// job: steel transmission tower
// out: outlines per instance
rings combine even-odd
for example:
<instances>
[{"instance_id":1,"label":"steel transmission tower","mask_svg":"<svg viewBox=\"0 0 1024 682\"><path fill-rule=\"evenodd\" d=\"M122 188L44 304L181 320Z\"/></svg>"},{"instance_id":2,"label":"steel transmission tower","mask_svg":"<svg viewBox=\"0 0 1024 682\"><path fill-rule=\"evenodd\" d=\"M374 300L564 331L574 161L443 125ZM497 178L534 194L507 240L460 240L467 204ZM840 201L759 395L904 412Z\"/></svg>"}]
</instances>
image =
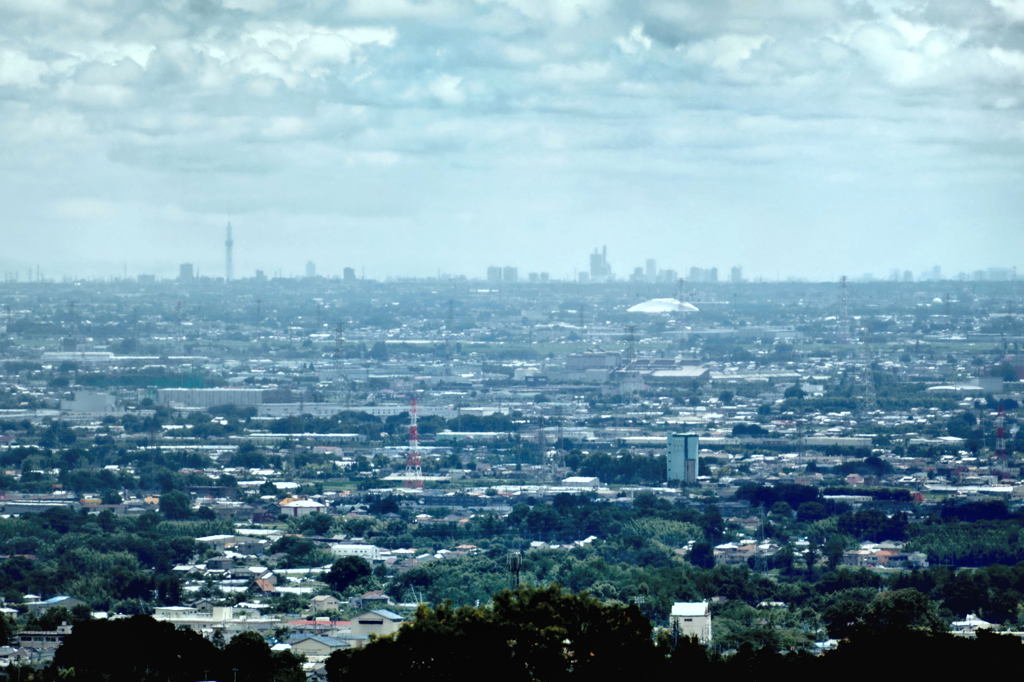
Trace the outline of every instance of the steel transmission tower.
<instances>
[{"instance_id":1,"label":"steel transmission tower","mask_svg":"<svg viewBox=\"0 0 1024 682\"><path fill-rule=\"evenodd\" d=\"M419 448L419 439L417 421L417 408L416 399L412 398L410 405L409 450L406 461L405 480L404 487L418 489L423 488L423 478Z\"/></svg>"}]
</instances>

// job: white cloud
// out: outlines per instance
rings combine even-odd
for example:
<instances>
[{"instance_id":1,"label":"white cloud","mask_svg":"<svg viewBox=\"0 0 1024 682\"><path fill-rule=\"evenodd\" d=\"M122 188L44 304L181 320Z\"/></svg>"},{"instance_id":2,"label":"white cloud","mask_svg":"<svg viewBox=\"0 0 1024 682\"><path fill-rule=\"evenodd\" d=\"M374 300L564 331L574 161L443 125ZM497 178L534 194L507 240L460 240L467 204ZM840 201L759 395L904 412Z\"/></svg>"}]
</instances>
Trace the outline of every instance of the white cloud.
<instances>
[{"instance_id":1,"label":"white cloud","mask_svg":"<svg viewBox=\"0 0 1024 682\"><path fill-rule=\"evenodd\" d=\"M1018 22L1024 21L1024 0L991 0L992 5L1002 11L1011 21Z\"/></svg>"},{"instance_id":2,"label":"white cloud","mask_svg":"<svg viewBox=\"0 0 1024 682\"><path fill-rule=\"evenodd\" d=\"M248 12L266 12L272 10L277 3L277 0L222 0L222 4L225 8L241 10Z\"/></svg>"},{"instance_id":3,"label":"white cloud","mask_svg":"<svg viewBox=\"0 0 1024 682\"><path fill-rule=\"evenodd\" d=\"M588 61L574 64L547 64L542 67L540 74L544 79L564 83L581 83L605 80L610 75L611 65L607 62Z\"/></svg>"},{"instance_id":4,"label":"white cloud","mask_svg":"<svg viewBox=\"0 0 1024 682\"><path fill-rule=\"evenodd\" d=\"M545 59L547 55L542 49L535 47L531 47L514 44L507 44L502 46L502 53L508 61L514 64L527 65L539 63Z\"/></svg>"},{"instance_id":5,"label":"white cloud","mask_svg":"<svg viewBox=\"0 0 1024 682\"><path fill-rule=\"evenodd\" d=\"M282 117L275 117L269 120L262 130L262 134L268 138L277 139L292 138L300 135L307 130L307 125L305 121L299 117L287 116Z\"/></svg>"},{"instance_id":6,"label":"white cloud","mask_svg":"<svg viewBox=\"0 0 1024 682\"><path fill-rule=\"evenodd\" d=\"M1010 50L999 47L994 47L989 50L989 53L994 60L999 63L1006 66L1018 76L1024 75L1024 52L1017 50Z\"/></svg>"},{"instance_id":7,"label":"white cloud","mask_svg":"<svg viewBox=\"0 0 1024 682\"><path fill-rule=\"evenodd\" d=\"M2 49L0 53L0 85L12 85L20 87L36 87L41 85L42 79L50 70L46 62L33 59L18 50Z\"/></svg>"},{"instance_id":8,"label":"white cloud","mask_svg":"<svg viewBox=\"0 0 1024 682\"><path fill-rule=\"evenodd\" d=\"M429 92L437 99L446 104L461 104L465 101L466 96L462 88L462 77L449 74L442 74L433 80L428 87Z\"/></svg>"},{"instance_id":9,"label":"white cloud","mask_svg":"<svg viewBox=\"0 0 1024 682\"><path fill-rule=\"evenodd\" d=\"M608 0L560 0L553 2L546 0L496 0L521 13L534 22L552 22L556 25L565 27L575 25L583 21L596 19L608 11L611 4Z\"/></svg>"},{"instance_id":10,"label":"white cloud","mask_svg":"<svg viewBox=\"0 0 1024 682\"><path fill-rule=\"evenodd\" d=\"M644 33L643 25L639 24L632 27L628 35L623 37L619 37L614 40L623 53L628 54L635 54L641 52L649 51L652 46L652 39Z\"/></svg>"},{"instance_id":11,"label":"white cloud","mask_svg":"<svg viewBox=\"0 0 1024 682\"><path fill-rule=\"evenodd\" d=\"M763 35L758 36L728 34L701 41L686 47L684 53L690 59L727 72L734 72L759 49L769 41L769 36Z\"/></svg>"},{"instance_id":12,"label":"white cloud","mask_svg":"<svg viewBox=\"0 0 1024 682\"><path fill-rule=\"evenodd\" d=\"M345 11L349 16L366 19L400 19L441 20L458 16L460 2L453 0L350 0L347 4Z\"/></svg>"},{"instance_id":13,"label":"white cloud","mask_svg":"<svg viewBox=\"0 0 1024 682\"><path fill-rule=\"evenodd\" d=\"M67 3L63 0L5 0L4 5L4 9L19 13L32 14L42 14L51 15L66 11L67 7Z\"/></svg>"},{"instance_id":14,"label":"white cloud","mask_svg":"<svg viewBox=\"0 0 1024 682\"><path fill-rule=\"evenodd\" d=\"M115 84L86 84L66 81L57 88L57 95L61 100L93 109L103 109L118 110L131 103L135 97L135 92L132 88Z\"/></svg>"},{"instance_id":15,"label":"white cloud","mask_svg":"<svg viewBox=\"0 0 1024 682\"><path fill-rule=\"evenodd\" d=\"M818 206L819 197L795 191L796 178L843 177L845 189L884 211L876 189L904 185L963 187L985 184L988 199L972 202L995 221L1020 199L1000 188L1021 180L1020 92L1024 92L1024 45L1010 23L1024 16L1021 1L883 0L781 0L774 2L675 0L367 0L331 2L86 0L74 2L9 0L0 4L0 198L50 220L69 219L82 195L122 207L125 186L140 194L135 217L148 205L182 205L199 216L245 205L286 216L299 206L311 213L404 214L402 219L444 225L453 206L474 215L514 215L526 204L507 205L511 186L532 205L553 209L563 222L604 219L595 204L615 198L660 225L705 200L705 215L742 218L743 206L732 199L738 185L758 192L785 177L792 202ZM698 185L702 198L683 199L673 188ZM423 193L416 201L397 201L396 186ZM71 202L62 212L45 208L62 199ZM266 192L267 173L274 173L275 192ZM108 220L126 222L125 212L113 212Z\"/></svg>"},{"instance_id":16,"label":"white cloud","mask_svg":"<svg viewBox=\"0 0 1024 682\"><path fill-rule=\"evenodd\" d=\"M109 219L115 217L118 213L116 205L112 202L94 198L71 198L57 202L52 209L55 216L71 220L94 220Z\"/></svg>"}]
</instances>

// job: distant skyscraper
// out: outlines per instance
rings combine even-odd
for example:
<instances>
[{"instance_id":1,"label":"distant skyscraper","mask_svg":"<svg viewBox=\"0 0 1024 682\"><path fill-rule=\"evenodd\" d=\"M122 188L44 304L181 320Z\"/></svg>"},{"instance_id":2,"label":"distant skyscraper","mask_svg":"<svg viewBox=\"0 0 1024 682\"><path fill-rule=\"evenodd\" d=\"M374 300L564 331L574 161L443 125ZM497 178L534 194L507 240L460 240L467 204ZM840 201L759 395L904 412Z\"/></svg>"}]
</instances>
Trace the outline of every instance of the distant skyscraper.
<instances>
[{"instance_id":1,"label":"distant skyscraper","mask_svg":"<svg viewBox=\"0 0 1024 682\"><path fill-rule=\"evenodd\" d=\"M354 282L356 279L356 275L354 269L350 267L345 267L343 270L343 281L348 282Z\"/></svg>"},{"instance_id":2,"label":"distant skyscraper","mask_svg":"<svg viewBox=\"0 0 1024 682\"><path fill-rule=\"evenodd\" d=\"M518 281L518 272L516 267L510 266L505 266L502 270L502 281L510 283L514 283Z\"/></svg>"},{"instance_id":3,"label":"distant skyscraper","mask_svg":"<svg viewBox=\"0 0 1024 682\"><path fill-rule=\"evenodd\" d=\"M305 267L305 274L306 278L312 278L316 277L316 267L314 262L308 261Z\"/></svg>"},{"instance_id":4,"label":"distant skyscraper","mask_svg":"<svg viewBox=\"0 0 1024 682\"><path fill-rule=\"evenodd\" d=\"M656 281L657 275L657 267L655 259L647 259L645 265L645 277L648 282L652 282Z\"/></svg>"},{"instance_id":5,"label":"distant skyscraper","mask_svg":"<svg viewBox=\"0 0 1024 682\"><path fill-rule=\"evenodd\" d=\"M685 483L696 483L699 471L699 436L695 434L669 433L667 440L667 480Z\"/></svg>"},{"instance_id":6,"label":"distant skyscraper","mask_svg":"<svg viewBox=\"0 0 1024 682\"><path fill-rule=\"evenodd\" d=\"M603 282L611 280L612 274L610 266L607 259L607 247L603 245L600 251L595 248L594 252L590 255L590 281L597 282Z\"/></svg>"},{"instance_id":7,"label":"distant skyscraper","mask_svg":"<svg viewBox=\"0 0 1024 682\"><path fill-rule=\"evenodd\" d=\"M234 243L232 235L232 227L229 221L226 227L225 252L225 280L229 282L233 280L233 249Z\"/></svg>"},{"instance_id":8,"label":"distant skyscraper","mask_svg":"<svg viewBox=\"0 0 1024 682\"><path fill-rule=\"evenodd\" d=\"M182 282L188 282L194 280L194 268L192 263L182 263L179 267L179 271L178 280Z\"/></svg>"},{"instance_id":9,"label":"distant skyscraper","mask_svg":"<svg viewBox=\"0 0 1024 682\"><path fill-rule=\"evenodd\" d=\"M489 266L487 269L487 281L490 283L497 283L501 282L502 278L502 270L501 266Z\"/></svg>"},{"instance_id":10,"label":"distant skyscraper","mask_svg":"<svg viewBox=\"0 0 1024 682\"><path fill-rule=\"evenodd\" d=\"M735 284L743 282L743 270L741 266L733 266L730 271L730 282Z\"/></svg>"},{"instance_id":11,"label":"distant skyscraper","mask_svg":"<svg viewBox=\"0 0 1024 682\"><path fill-rule=\"evenodd\" d=\"M718 283L718 271L717 267L705 268L694 266L690 268L689 275L689 281L693 283Z\"/></svg>"}]
</instances>

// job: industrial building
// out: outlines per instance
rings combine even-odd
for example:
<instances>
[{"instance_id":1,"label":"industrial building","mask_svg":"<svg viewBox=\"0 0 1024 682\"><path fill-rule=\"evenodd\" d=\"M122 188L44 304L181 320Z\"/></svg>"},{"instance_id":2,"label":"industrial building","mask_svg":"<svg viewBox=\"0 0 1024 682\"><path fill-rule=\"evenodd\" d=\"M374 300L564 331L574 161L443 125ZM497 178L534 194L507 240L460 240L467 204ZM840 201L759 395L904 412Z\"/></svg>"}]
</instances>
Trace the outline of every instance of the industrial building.
<instances>
[{"instance_id":1,"label":"industrial building","mask_svg":"<svg viewBox=\"0 0 1024 682\"><path fill-rule=\"evenodd\" d=\"M254 406L269 402L286 400L291 397L291 391L265 388L175 388L157 389L157 402L161 405L204 408L222 405L234 405L240 407Z\"/></svg>"}]
</instances>

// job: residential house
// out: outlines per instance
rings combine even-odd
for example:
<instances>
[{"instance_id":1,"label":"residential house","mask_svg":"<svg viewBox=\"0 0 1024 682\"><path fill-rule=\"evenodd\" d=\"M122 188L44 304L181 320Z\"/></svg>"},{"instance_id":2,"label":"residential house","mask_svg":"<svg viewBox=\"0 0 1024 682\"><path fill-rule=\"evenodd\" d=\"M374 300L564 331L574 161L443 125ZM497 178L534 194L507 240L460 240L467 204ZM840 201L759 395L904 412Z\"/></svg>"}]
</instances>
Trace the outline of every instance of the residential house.
<instances>
[{"instance_id":1,"label":"residential house","mask_svg":"<svg viewBox=\"0 0 1024 682\"><path fill-rule=\"evenodd\" d=\"M297 499L287 498L278 505L281 514L290 517L300 517L315 513L323 513L326 509L326 505L314 500L306 499Z\"/></svg>"},{"instance_id":2,"label":"residential house","mask_svg":"<svg viewBox=\"0 0 1024 682\"><path fill-rule=\"evenodd\" d=\"M39 615L53 608L62 608L70 610L77 606L85 604L85 602L66 595L58 595L45 600L27 602L26 606L32 615Z\"/></svg>"},{"instance_id":3,"label":"residential house","mask_svg":"<svg viewBox=\"0 0 1024 682\"><path fill-rule=\"evenodd\" d=\"M348 647L346 640L314 634L301 634L287 641L291 646L291 651L296 654L301 654L310 659L325 658L335 651Z\"/></svg>"},{"instance_id":4,"label":"residential house","mask_svg":"<svg viewBox=\"0 0 1024 682\"><path fill-rule=\"evenodd\" d=\"M339 610L341 606L341 601L330 595L317 595L311 598L309 607L311 611L315 613L324 612L334 612Z\"/></svg>"},{"instance_id":5,"label":"residential house","mask_svg":"<svg viewBox=\"0 0 1024 682\"><path fill-rule=\"evenodd\" d=\"M366 642L370 635L383 636L392 634L400 628L403 622L402 616L387 609L376 609L362 614L353 619L351 627L351 637L355 642L355 646L362 646Z\"/></svg>"},{"instance_id":6,"label":"residential house","mask_svg":"<svg viewBox=\"0 0 1024 682\"><path fill-rule=\"evenodd\" d=\"M357 596L350 598L349 605L356 609L367 609L369 610L382 608L392 604L392 600L387 594L380 590L372 590Z\"/></svg>"}]
</instances>

